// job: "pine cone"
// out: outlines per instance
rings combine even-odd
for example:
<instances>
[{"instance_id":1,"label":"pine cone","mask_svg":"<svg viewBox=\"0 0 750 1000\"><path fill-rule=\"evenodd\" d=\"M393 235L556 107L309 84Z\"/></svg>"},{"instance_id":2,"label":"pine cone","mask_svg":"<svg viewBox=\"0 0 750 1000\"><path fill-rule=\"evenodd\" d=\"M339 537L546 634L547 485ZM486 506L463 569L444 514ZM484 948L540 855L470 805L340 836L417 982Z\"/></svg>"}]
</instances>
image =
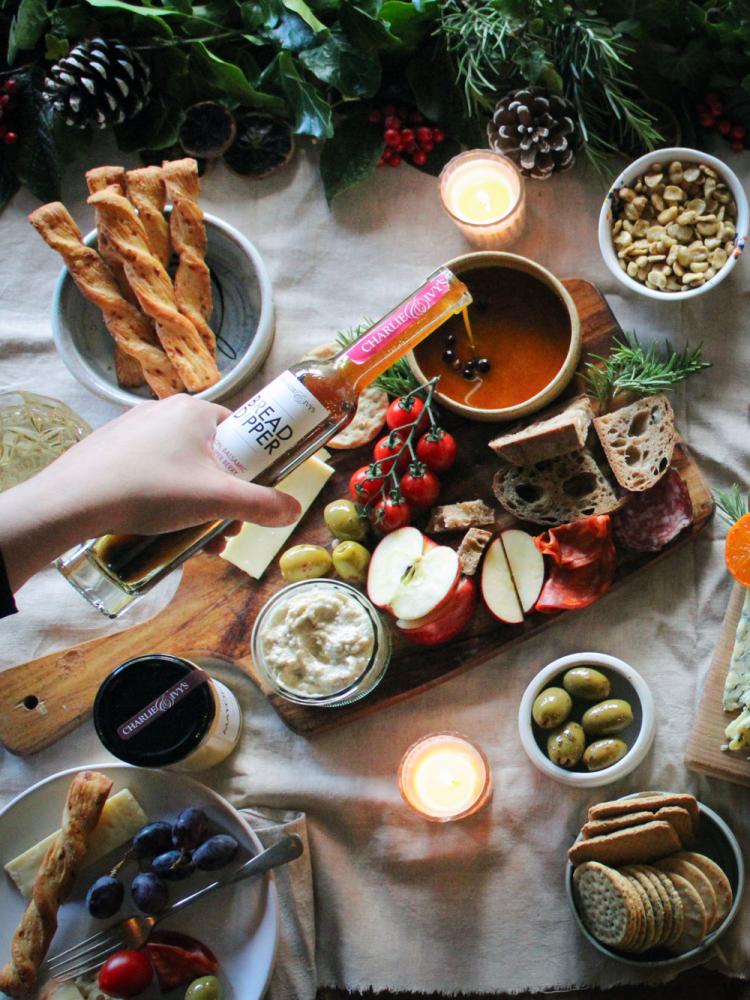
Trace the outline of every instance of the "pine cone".
<instances>
[{"instance_id":1,"label":"pine cone","mask_svg":"<svg viewBox=\"0 0 750 1000\"><path fill-rule=\"evenodd\" d=\"M44 96L69 125L81 128L87 127L102 128L110 124L118 124L136 115L143 107L151 86L149 69L138 54L118 41L95 38L76 45L69 54L53 65L44 84Z\"/></svg>"},{"instance_id":2,"label":"pine cone","mask_svg":"<svg viewBox=\"0 0 750 1000\"><path fill-rule=\"evenodd\" d=\"M581 144L581 132L573 105L564 98L549 94L541 87L527 87L509 93L499 101L487 128L490 145L493 149L506 155L518 165L522 173L537 179L547 179L553 172L566 170L574 164L574 152Z\"/></svg>"}]
</instances>

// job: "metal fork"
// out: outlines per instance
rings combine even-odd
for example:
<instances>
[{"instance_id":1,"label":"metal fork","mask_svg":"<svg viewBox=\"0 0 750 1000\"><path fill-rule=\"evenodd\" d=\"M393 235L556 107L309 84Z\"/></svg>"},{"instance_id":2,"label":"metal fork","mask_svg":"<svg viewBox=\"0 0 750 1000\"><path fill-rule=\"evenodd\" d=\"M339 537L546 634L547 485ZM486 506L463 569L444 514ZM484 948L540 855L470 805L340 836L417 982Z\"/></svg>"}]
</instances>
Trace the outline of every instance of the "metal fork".
<instances>
[{"instance_id":1,"label":"metal fork","mask_svg":"<svg viewBox=\"0 0 750 1000\"><path fill-rule=\"evenodd\" d=\"M111 954L122 949L137 949L147 942L155 926L165 919L179 912L218 889L266 872L299 857L303 851L302 841L296 834L282 836L280 840L248 861L225 878L217 880L176 902L156 916L139 915L124 919L74 946L58 953L48 961L49 976L59 982L65 982L93 971L103 964Z\"/></svg>"}]
</instances>

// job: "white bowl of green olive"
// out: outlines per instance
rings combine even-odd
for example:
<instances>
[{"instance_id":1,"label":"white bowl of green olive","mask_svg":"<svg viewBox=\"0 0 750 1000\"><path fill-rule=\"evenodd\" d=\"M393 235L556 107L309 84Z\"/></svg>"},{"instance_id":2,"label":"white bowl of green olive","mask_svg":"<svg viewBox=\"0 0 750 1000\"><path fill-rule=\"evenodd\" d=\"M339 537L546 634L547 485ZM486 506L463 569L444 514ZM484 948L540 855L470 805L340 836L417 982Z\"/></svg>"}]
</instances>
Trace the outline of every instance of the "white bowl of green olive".
<instances>
[{"instance_id":1,"label":"white bowl of green olive","mask_svg":"<svg viewBox=\"0 0 750 1000\"><path fill-rule=\"evenodd\" d=\"M543 668L526 688L519 707L518 723L520 739L527 756L539 770L556 781L573 786L589 788L610 784L634 770L642 761L650 749L655 735L655 716L652 695L641 675L623 660L603 653L583 652L560 657Z\"/></svg>"}]
</instances>

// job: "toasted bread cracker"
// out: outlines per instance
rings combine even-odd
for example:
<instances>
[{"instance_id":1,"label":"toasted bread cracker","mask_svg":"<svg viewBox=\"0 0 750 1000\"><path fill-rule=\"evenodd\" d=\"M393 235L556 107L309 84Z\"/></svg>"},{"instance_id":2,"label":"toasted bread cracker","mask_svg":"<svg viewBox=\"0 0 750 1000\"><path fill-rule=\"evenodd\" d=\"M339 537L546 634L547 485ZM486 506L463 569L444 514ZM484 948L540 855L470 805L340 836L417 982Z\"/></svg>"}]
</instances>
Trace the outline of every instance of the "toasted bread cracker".
<instances>
[{"instance_id":1,"label":"toasted bread cracker","mask_svg":"<svg viewBox=\"0 0 750 1000\"><path fill-rule=\"evenodd\" d=\"M698 823L699 811L697 801L693 795L678 793L669 793L650 792L642 794L635 798L614 800L596 804L588 809L588 820L601 820L636 812L649 811L655 812L664 807L677 806L686 809L692 818L694 825Z\"/></svg>"},{"instance_id":2,"label":"toasted bread cracker","mask_svg":"<svg viewBox=\"0 0 750 1000\"><path fill-rule=\"evenodd\" d=\"M597 861L604 864L621 865L637 862L650 862L676 852L681 849L679 838L670 824L662 820L654 820L653 822L622 830L602 836L577 841L568 851L569 860L576 866L588 861Z\"/></svg>"},{"instance_id":3,"label":"toasted bread cracker","mask_svg":"<svg viewBox=\"0 0 750 1000\"><path fill-rule=\"evenodd\" d=\"M388 394L378 386L370 385L363 390L358 399L356 411L350 423L326 443L328 446L337 449L349 449L364 446L374 439L384 426L389 403Z\"/></svg>"}]
</instances>

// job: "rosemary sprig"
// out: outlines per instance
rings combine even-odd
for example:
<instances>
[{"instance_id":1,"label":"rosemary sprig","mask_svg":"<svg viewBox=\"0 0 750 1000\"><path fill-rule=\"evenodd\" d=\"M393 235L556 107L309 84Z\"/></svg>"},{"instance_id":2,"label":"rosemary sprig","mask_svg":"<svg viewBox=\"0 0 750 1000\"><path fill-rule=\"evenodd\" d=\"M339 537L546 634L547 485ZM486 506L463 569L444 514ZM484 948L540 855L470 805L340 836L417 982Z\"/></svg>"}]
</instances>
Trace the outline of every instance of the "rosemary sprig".
<instances>
[{"instance_id":1,"label":"rosemary sprig","mask_svg":"<svg viewBox=\"0 0 750 1000\"><path fill-rule=\"evenodd\" d=\"M614 341L613 349L607 357L592 354L592 361L587 362L583 377L589 385L590 391L603 405L620 392L631 391L645 396L669 391L677 384L693 374L710 367L711 363L702 358L702 345L692 349L687 346L680 352L675 351L667 340L662 350L653 344L645 346L640 343L634 332Z\"/></svg>"},{"instance_id":2,"label":"rosemary sprig","mask_svg":"<svg viewBox=\"0 0 750 1000\"><path fill-rule=\"evenodd\" d=\"M738 484L734 483L727 491L715 491L714 498L717 509L724 520L731 526L746 514L750 512L750 494L743 495Z\"/></svg>"},{"instance_id":3,"label":"rosemary sprig","mask_svg":"<svg viewBox=\"0 0 750 1000\"><path fill-rule=\"evenodd\" d=\"M391 396L396 397L407 395L417 389L420 385L413 374L406 359L400 358L374 381L374 385L380 387ZM372 325L372 321L365 318L359 325L339 332L336 339L343 347L348 347L355 341Z\"/></svg>"}]
</instances>

